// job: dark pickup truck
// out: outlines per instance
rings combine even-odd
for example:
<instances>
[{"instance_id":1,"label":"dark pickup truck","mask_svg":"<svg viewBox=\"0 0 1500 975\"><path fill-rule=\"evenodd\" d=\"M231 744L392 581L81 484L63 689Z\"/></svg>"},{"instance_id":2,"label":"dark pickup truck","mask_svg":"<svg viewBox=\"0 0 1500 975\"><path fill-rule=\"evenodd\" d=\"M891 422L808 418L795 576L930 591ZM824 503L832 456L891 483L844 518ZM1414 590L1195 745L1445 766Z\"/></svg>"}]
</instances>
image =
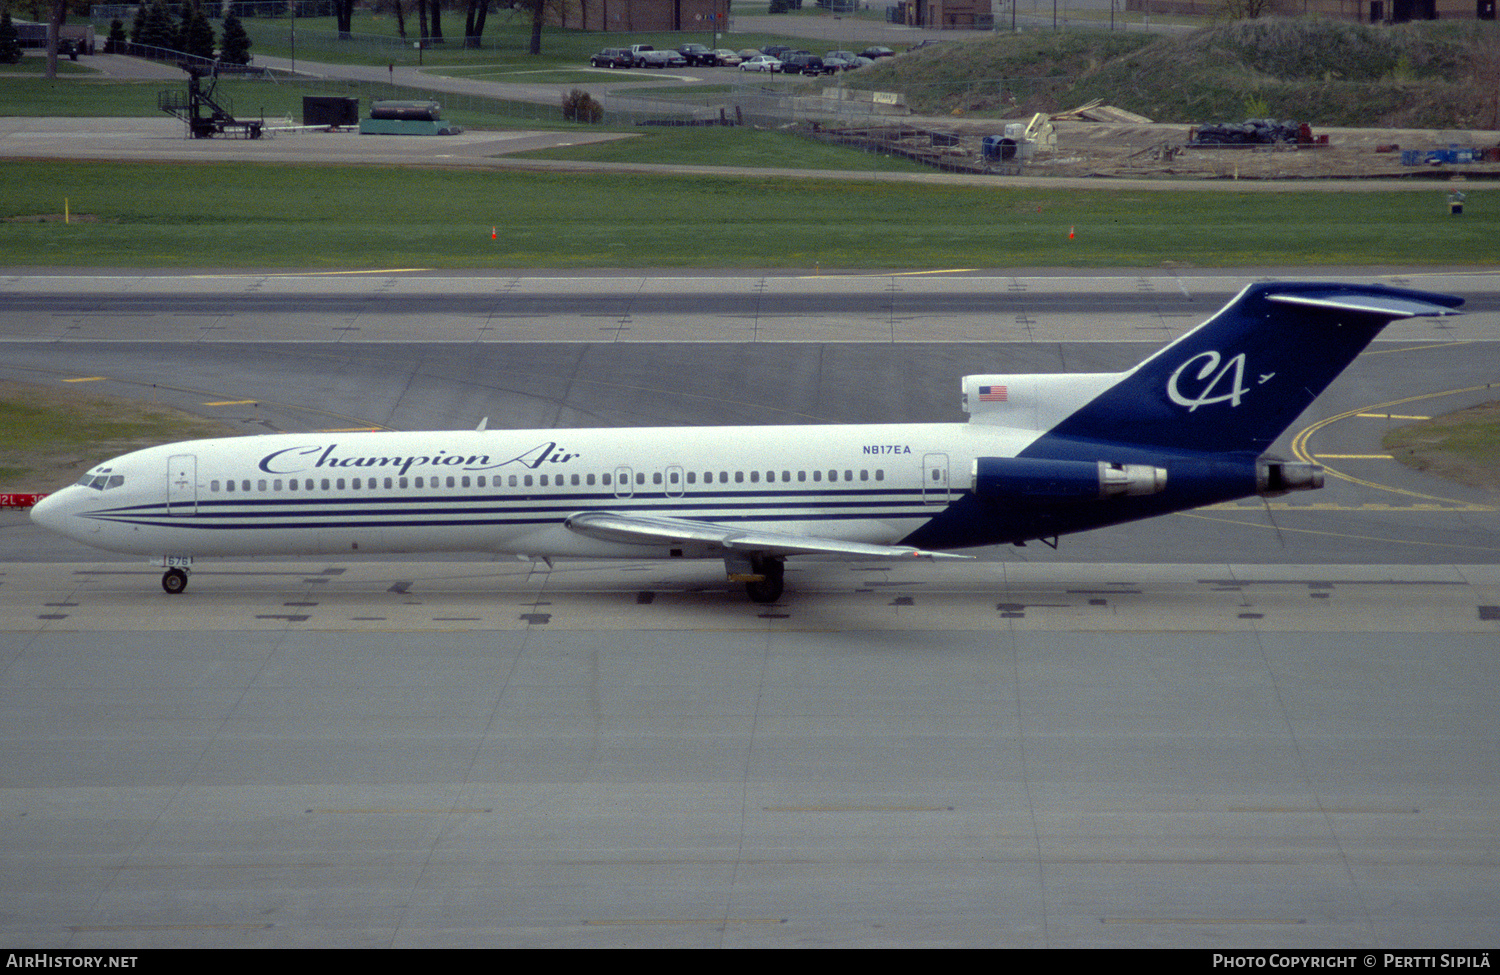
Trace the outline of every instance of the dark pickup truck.
<instances>
[{"instance_id":1,"label":"dark pickup truck","mask_svg":"<svg viewBox=\"0 0 1500 975\"><path fill-rule=\"evenodd\" d=\"M697 66L714 67L719 65L718 57L714 51L701 44L690 43L680 46L676 51L685 58L688 66Z\"/></svg>"}]
</instances>

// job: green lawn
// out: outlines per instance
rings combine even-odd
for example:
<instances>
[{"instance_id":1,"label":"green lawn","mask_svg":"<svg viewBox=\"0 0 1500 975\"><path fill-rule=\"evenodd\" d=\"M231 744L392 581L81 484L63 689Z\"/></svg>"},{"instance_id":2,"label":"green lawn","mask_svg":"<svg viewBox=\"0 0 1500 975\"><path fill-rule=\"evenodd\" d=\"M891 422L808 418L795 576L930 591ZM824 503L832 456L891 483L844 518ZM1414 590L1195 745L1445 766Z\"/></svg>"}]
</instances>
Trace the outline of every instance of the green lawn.
<instances>
[{"instance_id":1,"label":"green lawn","mask_svg":"<svg viewBox=\"0 0 1500 975\"><path fill-rule=\"evenodd\" d=\"M1058 191L814 179L797 176L754 178L230 164L170 165L107 163L1 162L0 243L13 264L52 266L346 268L813 267L834 270L1032 267L1495 264L1500 255L1500 222L1491 206L1473 205L1462 220L1453 220L1425 194L1398 192L1372 194ZM12 218L63 212L65 197L75 222L16 221Z\"/></svg>"},{"instance_id":2,"label":"green lawn","mask_svg":"<svg viewBox=\"0 0 1500 975\"><path fill-rule=\"evenodd\" d=\"M1478 192L1462 221L1448 218L1436 186L1431 193L1227 193L1192 190L1120 192L1090 189L1086 180L1066 191L1017 190L999 178L985 188L786 176L704 177L405 168L284 166L241 163L193 165L0 161L0 245L12 265L69 266L344 268L425 267L777 267L837 270L940 268L1495 264L1500 260L1500 207ZM815 143L776 130L621 127L635 138L548 150L534 155L587 163L655 163L846 171L878 175L932 170L889 158ZM422 56L457 75L545 71L539 77L572 78L593 49L643 39L670 47L694 37L546 32L543 57L524 54L524 26L507 15L491 19L486 48L469 52L452 43ZM157 115L156 94L170 83L127 84L23 74L0 78L5 115ZM302 95L331 93L318 83L224 80L220 88L241 116L300 117ZM477 99L444 115L465 128L569 127L555 107ZM371 37L391 42L391 20L365 17L351 43L333 38L331 22L298 20L298 56L323 58L328 47L363 63L386 63L371 54ZM260 53L287 53L272 42L291 27L285 19L252 23ZM421 91L378 85L363 97L422 97ZM724 46L754 46L772 38L735 34ZM74 222L28 219L64 211L80 217ZM462 19L448 19L450 37L462 30Z\"/></svg>"}]
</instances>

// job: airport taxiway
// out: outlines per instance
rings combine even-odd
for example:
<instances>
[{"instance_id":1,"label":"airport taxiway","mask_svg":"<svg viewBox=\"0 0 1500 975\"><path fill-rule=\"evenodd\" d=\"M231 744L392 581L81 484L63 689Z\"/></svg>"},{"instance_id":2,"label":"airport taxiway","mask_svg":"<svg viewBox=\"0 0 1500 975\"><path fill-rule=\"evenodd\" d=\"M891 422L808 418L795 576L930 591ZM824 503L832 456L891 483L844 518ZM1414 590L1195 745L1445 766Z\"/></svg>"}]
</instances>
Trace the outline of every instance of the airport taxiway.
<instances>
[{"instance_id":1,"label":"airport taxiway","mask_svg":"<svg viewBox=\"0 0 1500 975\"><path fill-rule=\"evenodd\" d=\"M1495 277L1430 275L1411 284L1472 295L1475 315L1399 326L1358 360L1283 440L1336 469L1323 492L1211 509L944 565L795 564L778 605L749 604L713 564L536 565L486 556L204 562L184 596L165 596L152 567L48 538L15 513L0 514L0 814L10 823L0 847L0 940L7 948L191 946L882 946L1489 947L1500 928L1500 719L1500 517L1493 494L1427 478L1379 457L1379 432L1404 417L1495 398ZM967 372L1121 368L1203 318L1249 277L1172 275L834 279L392 275L212 277L216 284L148 275L13 275L0 281L1 377L172 403L249 429L498 426L958 419L958 377Z\"/></svg>"}]
</instances>

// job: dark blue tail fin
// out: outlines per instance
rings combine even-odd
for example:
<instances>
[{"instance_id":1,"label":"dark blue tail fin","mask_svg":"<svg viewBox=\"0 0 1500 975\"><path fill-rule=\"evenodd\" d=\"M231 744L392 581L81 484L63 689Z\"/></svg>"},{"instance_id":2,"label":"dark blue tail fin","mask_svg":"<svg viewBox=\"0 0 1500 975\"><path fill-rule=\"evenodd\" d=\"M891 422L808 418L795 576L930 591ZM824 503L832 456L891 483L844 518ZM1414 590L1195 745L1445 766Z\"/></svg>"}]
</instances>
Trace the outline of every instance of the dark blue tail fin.
<instances>
[{"instance_id":1,"label":"dark blue tail fin","mask_svg":"<svg viewBox=\"0 0 1500 975\"><path fill-rule=\"evenodd\" d=\"M1105 443L1171 452L1261 454L1392 319L1451 314L1464 300L1439 294L1381 286L1320 283L1262 283L1249 286L1213 318L1126 373L1122 380L1073 413L1023 452L1023 456L1067 456L1086 443Z\"/></svg>"}]
</instances>

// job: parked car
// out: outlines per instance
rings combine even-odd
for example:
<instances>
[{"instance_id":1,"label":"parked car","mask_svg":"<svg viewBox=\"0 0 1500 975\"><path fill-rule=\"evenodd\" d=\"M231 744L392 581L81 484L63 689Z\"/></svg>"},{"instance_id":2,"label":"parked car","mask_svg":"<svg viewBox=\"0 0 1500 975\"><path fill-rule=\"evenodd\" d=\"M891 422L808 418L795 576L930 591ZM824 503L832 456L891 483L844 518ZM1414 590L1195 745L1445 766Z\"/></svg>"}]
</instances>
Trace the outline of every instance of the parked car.
<instances>
[{"instance_id":1,"label":"parked car","mask_svg":"<svg viewBox=\"0 0 1500 975\"><path fill-rule=\"evenodd\" d=\"M637 52L635 66L645 68L682 68L687 66L687 61L682 55L675 51L665 51L650 50Z\"/></svg>"},{"instance_id":2,"label":"parked car","mask_svg":"<svg viewBox=\"0 0 1500 975\"><path fill-rule=\"evenodd\" d=\"M742 61L738 68L742 71L773 72L780 72L782 66L779 60L769 55L759 54Z\"/></svg>"},{"instance_id":3,"label":"parked car","mask_svg":"<svg viewBox=\"0 0 1500 975\"><path fill-rule=\"evenodd\" d=\"M719 66L731 67L739 65L743 59L742 55L730 49L718 49L714 51Z\"/></svg>"},{"instance_id":4,"label":"parked car","mask_svg":"<svg viewBox=\"0 0 1500 975\"><path fill-rule=\"evenodd\" d=\"M820 75L826 72L830 74L833 69L826 69L822 57L808 53L799 53L788 56L782 63L782 74Z\"/></svg>"},{"instance_id":5,"label":"parked car","mask_svg":"<svg viewBox=\"0 0 1500 975\"><path fill-rule=\"evenodd\" d=\"M896 52L887 47L877 46L871 46L859 52L859 56L865 57L874 60L884 57L894 57Z\"/></svg>"},{"instance_id":6,"label":"parked car","mask_svg":"<svg viewBox=\"0 0 1500 975\"><path fill-rule=\"evenodd\" d=\"M791 53L796 53L796 49L786 45L768 45L760 49L760 53L768 55L779 60Z\"/></svg>"},{"instance_id":7,"label":"parked car","mask_svg":"<svg viewBox=\"0 0 1500 975\"><path fill-rule=\"evenodd\" d=\"M849 51L837 50L827 52L823 57L825 69L842 71L843 70L850 70L858 66L858 56Z\"/></svg>"},{"instance_id":8,"label":"parked car","mask_svg":"<svg viewBox=\"0 0 1500 975\"><path fill-rule=\"evenodd\" d=\"M716 52L702 44L691 43L680 46L676 51L686 59L687 66L705 66L709 67L718 66L719 60Z\"/></svg>"},{"instance_id":9,"label":"parked car","mask_svg":"<svg viewBox=\"0 0 1500 975\"><path fill-rule=\"evenodd\" d=\"M620 68L631 68L634 64L634 58L629 50L617 48L606 48L590 57L590 64L595 67Z\"/></svg>"}]
</instances>

